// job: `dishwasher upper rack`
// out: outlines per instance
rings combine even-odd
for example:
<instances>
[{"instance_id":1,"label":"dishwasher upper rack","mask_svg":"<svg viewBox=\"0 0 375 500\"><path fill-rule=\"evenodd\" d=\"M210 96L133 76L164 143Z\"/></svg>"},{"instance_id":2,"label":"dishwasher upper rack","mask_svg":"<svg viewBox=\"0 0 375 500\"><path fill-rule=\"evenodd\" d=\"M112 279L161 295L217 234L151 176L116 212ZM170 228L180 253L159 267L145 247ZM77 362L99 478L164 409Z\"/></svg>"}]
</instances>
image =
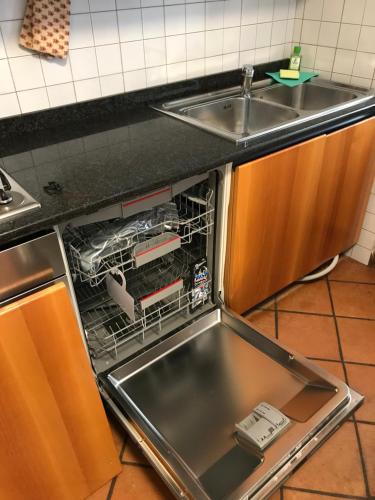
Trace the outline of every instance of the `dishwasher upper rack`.
<instances>
[{"instance_id":1,"label":"dishwasher upper rack","mask_svg":"<svg viewBox=\"0 0 375 500\"><path fill-rule=\"evenodd\" d=\"M82 270L82 248L87 247L90 238L98 233L101 229L105 228L105 222L100 222L77 228L67 226L64 238L66 242L67 250L71 272L74 278L93 287L100 285L104 281L107 274L114 267L124 272L135 268L134 247L139 243L147 240L150 233L155 234L159 228L161 234L168 221L164 221L148 229L134 232L131 244L124 248L117 243L110 247L106 248L105 254L91 260L89 264L90 270ZM172 199L176 204L179 216L179 228L176 233L179 237L182 245L190 244L195 234L207 236L211 234L214 223L213 191L209 189L204 198L190 197L185 193L178 194Z\"/></svg>"},{"instance_id":2,"label":"dishwasher upper rack","mask_svg":"<svg viewBox=\"0 0 375 500\"><path fill-rule=\"evenodd\" d=\"M108 353L115 360L118 348L135 338L141 345L144 341L146 332L152 329L157 333L161 332L165 321L180 313L188 316L190 307L192 303L192 293L189 280L192 262L197 259L195 255L181 249L176 252L179 257L175 257L162 267L156 262L147 265L140 271L134 272L134 279L128 281L129 291L135 298L135 321L131 321L121 309L108 295L104 283L95 288L84 285L76 290L78 301L91 355L97 359ZM140 299L152 290L146 285L155 281L161 289L179 279L183 280L183 287L168 297L144 309L140 308ZM208 292L211 293L211 280L207 281ZM168 256L164 256L163 260L168 260Z\"/></svg>"}]
</instances>

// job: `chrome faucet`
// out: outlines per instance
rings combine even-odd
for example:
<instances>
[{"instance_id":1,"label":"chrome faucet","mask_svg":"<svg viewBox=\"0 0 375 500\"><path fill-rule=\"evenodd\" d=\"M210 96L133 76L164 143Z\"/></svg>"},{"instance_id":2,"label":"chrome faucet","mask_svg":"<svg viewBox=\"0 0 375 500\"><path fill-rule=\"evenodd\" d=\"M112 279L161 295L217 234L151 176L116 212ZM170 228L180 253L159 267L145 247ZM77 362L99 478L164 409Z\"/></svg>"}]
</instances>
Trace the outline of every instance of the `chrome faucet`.
<instances>
[{"instance_id":1,"label":"chrome faucet","mask_svg":"<svg viewBox=\"0 0 375 500\"><path fill-rule=\"evenodd\" d=\"M252 65L250 64L245 64L242 69L242 73L243 77L244 77L241 91L241 95L246 98L250 99L251 95L251 90L252 82L254 74L254 69Z\"/></svg>"}]
</instances>

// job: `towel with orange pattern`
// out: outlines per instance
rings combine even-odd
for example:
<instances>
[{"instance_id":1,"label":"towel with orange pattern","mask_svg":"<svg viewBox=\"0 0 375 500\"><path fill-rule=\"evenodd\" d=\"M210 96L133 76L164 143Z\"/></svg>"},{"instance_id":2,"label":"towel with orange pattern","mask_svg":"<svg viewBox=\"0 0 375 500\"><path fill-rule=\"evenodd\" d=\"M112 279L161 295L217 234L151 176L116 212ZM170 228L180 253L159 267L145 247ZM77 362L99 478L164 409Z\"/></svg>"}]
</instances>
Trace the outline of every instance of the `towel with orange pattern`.
<instances>
[{"instance_id":1,"label":"towel with orange pattern","mask_svg":"<svg viewBox=\"0 0 375 500\"><path fill-rule=\"evenodd\" d=\"M69 45L70 11L70 0L27 0L26 5L24 18L21 30L19 42L23 47L55 57L63 59L67 57Z\"/></svg>"}]
</instances>

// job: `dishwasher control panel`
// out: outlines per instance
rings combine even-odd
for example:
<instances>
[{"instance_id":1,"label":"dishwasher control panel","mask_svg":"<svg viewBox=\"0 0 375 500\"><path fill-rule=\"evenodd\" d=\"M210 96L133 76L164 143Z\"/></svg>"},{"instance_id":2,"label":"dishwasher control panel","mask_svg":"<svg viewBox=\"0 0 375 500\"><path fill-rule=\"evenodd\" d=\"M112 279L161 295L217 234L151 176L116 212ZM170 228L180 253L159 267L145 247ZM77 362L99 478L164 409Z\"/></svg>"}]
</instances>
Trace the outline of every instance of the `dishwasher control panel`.
<instances>
[{"instance_id":1,"label":"dishwasher control panel","mask_svg":"<svg viewBox=\"0 0 375 500\"><path fill-rule=\"evenodd\" d=\"M288 417L268 403L262 402L257 405L249 415L239 423L235 425L237 431L241 437L250 442L259 449L263 450L282 432L290 425L290 421Z\"/></svg>"}]
</instances>

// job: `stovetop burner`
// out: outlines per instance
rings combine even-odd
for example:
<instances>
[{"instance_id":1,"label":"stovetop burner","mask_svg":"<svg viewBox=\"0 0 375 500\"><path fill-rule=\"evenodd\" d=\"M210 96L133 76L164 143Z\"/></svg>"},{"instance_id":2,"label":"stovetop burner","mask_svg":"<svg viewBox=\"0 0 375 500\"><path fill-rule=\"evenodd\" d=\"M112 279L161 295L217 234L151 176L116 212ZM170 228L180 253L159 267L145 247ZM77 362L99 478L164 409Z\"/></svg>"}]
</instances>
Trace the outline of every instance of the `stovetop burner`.
<instances>
[{"instance_id":1,"label":"stovetop burner","mask_svg":"<svg viewBox=\"0 0 375 500\"><path fill-rule=\"evenodd\" d=\"M0 168L0 222L11 219L24 213L41 207L41 205L30 195L11 177Z\"/></svg>"}]
</instances>

